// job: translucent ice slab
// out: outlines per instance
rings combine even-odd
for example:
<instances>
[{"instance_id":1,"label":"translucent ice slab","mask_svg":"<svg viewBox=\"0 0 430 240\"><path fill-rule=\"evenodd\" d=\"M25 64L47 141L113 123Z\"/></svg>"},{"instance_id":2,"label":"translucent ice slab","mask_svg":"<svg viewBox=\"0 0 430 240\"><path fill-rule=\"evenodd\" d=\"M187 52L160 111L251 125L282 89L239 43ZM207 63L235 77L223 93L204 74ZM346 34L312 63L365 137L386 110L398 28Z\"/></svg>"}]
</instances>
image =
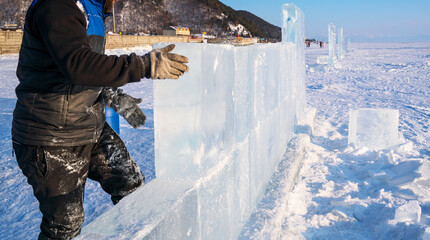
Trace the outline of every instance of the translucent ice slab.
<instances>
[{"instance_id":1,"label":"translucent ice slab","mask_svg":"<svg viewBox=\"0 0 430 240\"><path fill-rule=\"evenodd\" d=\"M376 109L362 108L364 109L350 110L349 129L348 144L357 147L365 147L370 149L379 150L391 147L398 144L398 139L399 111L392 109Z\"/></svg>"}]
</instances>

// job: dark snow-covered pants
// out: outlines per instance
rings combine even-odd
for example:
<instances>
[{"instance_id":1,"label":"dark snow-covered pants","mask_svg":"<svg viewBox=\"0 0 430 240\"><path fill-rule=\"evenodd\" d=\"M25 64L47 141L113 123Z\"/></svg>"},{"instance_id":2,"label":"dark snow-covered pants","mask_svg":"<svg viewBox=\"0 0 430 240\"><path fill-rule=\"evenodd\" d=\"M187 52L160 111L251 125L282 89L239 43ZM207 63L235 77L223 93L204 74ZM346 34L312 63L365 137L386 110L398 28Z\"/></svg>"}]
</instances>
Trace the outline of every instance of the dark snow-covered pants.
<instances>
[{"instance_id":1,"label":"dark snow-covered pants","mask_svg":"<svg viewBox=\"0 0 430 240\"><path fill-rule=\"evenodd\" d=\"M87 177L100 183L101 187L110 195L114 204L140 186L144 184L144 176L129 154L123 142L107 123L105 125L99 143L80 146L68 147L34 146L25 145L14 142L13 146L19 166L33 188L34 194L39 202L40 209L43 215L39 239L70 239L78 235L84 220L84 213L83 204L85 184Z\"/></svg>"}]
</instances>

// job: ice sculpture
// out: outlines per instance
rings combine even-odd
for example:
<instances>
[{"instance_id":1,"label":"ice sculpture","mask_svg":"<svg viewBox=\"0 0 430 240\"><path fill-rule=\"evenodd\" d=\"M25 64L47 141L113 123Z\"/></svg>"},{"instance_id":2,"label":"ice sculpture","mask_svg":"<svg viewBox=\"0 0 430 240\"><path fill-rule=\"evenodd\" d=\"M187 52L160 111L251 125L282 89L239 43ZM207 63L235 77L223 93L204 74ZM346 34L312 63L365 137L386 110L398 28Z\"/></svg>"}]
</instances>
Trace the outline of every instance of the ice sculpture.
<instances>
[{"instance_id":1,"label":"ice sculpture","mask_svg":"<svg viewBox=\"0 0 430 240\"><path fill-rule=\"evenodd\" d=\"M336 40L335 25L332 23L331 22L328 26L328 38L329 52L328 65L331 66L335 63L336 59L336 55L335 51Z\"/></svg>"},{"instance_id":2,"label":"ice sculpture","mask_svg":"<svg viewBox=\"0 0 430 240\"><path fill-rule=\"evenodd\" d=\"M359 148L364 147L375 150L380 150L394 146L398 144L398 137L399 111L392 109L379 109L361 108L363 109L350 110L349 129L348 144Z\"/></svg>"},{"instance_id":3,"label":"ice sculpture","mask_svg":"<svg viewBox=\"0 0 430 240\"><path fill-rule=\"evenodd\" d=\"M345 54L345 46L343 34L343 28L340 28L338 31L338 57L339 59L344 58Z\"/></svg>"},{"instance_id":4,"label":"ice sculpture","mask_svg":"<svg viewBox=\"0 0 430 240\"><path fill-rule=\"evenodd\" d=\"M121 201L115 208L107 212L86 227L81 238L89 237L95 239L108 237L114 239L171 239L173 235L181 238L204 239L233 239L237 238L251 213L259 201L272 174L286 149L287 144L293 135L297 117L306 107L304 43L304 28L303 13L293 4L285 4L282 9L284 14L283 43L235 47L227 45L176 43L175 53L186 55L189 59L190 71L178 80L154 81L154 114L156 179ZM133 216L128 220L123 216ZM162 47L162 43L153 47ZM145 200L142 195L150 199Z\"/></svg>"}]
</instances>

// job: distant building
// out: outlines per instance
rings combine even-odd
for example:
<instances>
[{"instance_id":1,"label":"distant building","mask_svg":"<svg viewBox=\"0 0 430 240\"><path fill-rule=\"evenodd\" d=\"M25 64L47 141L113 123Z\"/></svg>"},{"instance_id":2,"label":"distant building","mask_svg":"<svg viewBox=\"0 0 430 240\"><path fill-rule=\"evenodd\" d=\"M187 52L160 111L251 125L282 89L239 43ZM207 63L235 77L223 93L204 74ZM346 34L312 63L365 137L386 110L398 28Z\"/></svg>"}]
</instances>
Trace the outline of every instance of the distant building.
<instances>
[{"instance_id":1,"label":"distant building","mask_svg":"<svg viewBox=\"0 0 430 240\"><path fill-rule=\"evenodd\" d=\"M194 34L194 36L199 38L206 39L215 39L216 37L217 36L206 34L208 33L204 32L201 34Z\"/></svg>"},{"instance_id":2,"label":"distant building","mask_svg":"<svg viewBox=\"0 0 430 240\"><path fill-rule=\"evenodd\" d=\"M176 36L176 30L169 29L165 29L164 31L163 29L163 35L166 36Z\"/></svg>"},{"instance_id":3,"label":"distant building","mask_svg":"<svg viewBox=\"0 0 430 240\"><path fill-rule=\"evenodd\" d=\"M174 26L170 26L171 29L167 29L163 30L163 35L170 36L190 36L190 29L188 27Z\"/></svg>"},{"instance_id":4,"label":"distant building","mask_svg":"<svg viewBox=\"0 0 430 240\"><path fill-rule=\"evenodd\" d=\"M1 30L6 31L14 31L18 30L18 26L17 24L5 23L4 25L0 27Z\"/></svg>"}]
</instances>

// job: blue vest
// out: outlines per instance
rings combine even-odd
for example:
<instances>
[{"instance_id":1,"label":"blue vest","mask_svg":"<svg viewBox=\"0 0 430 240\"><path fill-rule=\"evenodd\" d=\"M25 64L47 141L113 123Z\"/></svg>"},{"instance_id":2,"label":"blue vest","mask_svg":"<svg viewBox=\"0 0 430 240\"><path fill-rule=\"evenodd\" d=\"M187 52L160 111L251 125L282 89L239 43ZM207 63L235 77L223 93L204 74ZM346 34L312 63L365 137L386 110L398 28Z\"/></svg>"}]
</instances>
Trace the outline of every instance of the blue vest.
<instances>
[{"instance_id":1,"label":"blue vest","mask_svg":"<svg viewBox=\"0 0 430 240\"><path fill-rule=\"evenodd\" d=\"M85 12L87 16L88 22L87 35L95 35L105 37L105 29L103 12L104 0L77 0L83 5Z\"/></svg>"},{"instance_id":2,"label":"blue vest","mask_svg":"<svg viewBox=\"0 0 430 240\"><path fill-rule=\"evenodd\" d=\"M103 12L103 8L105 0L77 0L83 5L86 16L87 15L88 20L87 33L88 36L93 35L104 37L105 37L105 29ZM40 0L33 0L31 6L33 6Z\"/></svg>"}]
</instances>

